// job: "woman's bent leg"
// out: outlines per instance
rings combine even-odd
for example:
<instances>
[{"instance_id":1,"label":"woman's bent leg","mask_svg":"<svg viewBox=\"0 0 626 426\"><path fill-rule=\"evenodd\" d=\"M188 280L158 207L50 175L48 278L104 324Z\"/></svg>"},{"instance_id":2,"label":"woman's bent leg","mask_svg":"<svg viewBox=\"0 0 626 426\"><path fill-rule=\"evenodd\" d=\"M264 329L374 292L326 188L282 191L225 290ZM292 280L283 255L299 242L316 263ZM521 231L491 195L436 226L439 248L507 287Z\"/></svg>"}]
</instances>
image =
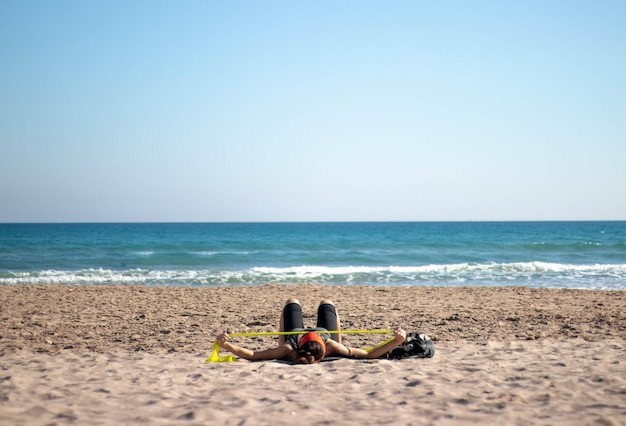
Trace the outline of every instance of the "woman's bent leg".
<instances>
[{"instance_id":1,"label":"woman's bent leg","mask_svg":"<svg viewBox=\"0 0 626 426\"><path fill-rule=\"evenodd\" d=\"M285 305L281 314L280 322L279 331L291 331L296 328L304 328L303 316L300 304L298 300L293 298L288 300ZM286 340L286 336L280 334L279 339L279 344L283 344Z\"/></svg>"},{"instance_id":2,"label":"woman's bent leg","mask_svg":"<svg viewBox=\"0 0 626 426\"><path fill-rule=\"evenodd\" d=\"M340 325L340 321L334 305L332 301L328 300L323 300L320 304L318 308L317 327L324 328L328 330L341 330ZM341 334L339 333L337 334L331 334L331 338L341 344Z\"/></svg>"}]
</instances>

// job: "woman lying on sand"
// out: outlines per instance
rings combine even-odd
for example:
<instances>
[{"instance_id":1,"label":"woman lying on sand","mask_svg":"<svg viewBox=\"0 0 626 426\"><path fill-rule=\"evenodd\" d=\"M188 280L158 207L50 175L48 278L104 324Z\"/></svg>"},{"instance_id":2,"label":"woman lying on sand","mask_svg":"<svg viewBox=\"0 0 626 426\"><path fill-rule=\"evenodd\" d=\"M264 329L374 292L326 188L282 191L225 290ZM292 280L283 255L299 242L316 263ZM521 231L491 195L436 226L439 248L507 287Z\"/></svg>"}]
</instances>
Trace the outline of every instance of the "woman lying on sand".
<instances>
[{"instance_id":1,"label":"woman lying on sand","mask_svg":"<svg viewBox=\"0 0 626 426\"><path fill-rule=\"evenodd\" d=\"M367 359L373 359L380 358L405 341L407 332L399 327L394 331L394 339L370 351L347 347L341 343L341 334L330 334L324 332L330 330L340 330L340 322L333 302L329 300L323 300L318 307L317 327L312 329L304 328L303 316L299 301L295 299L288 299L284 307L280 319L280 331L310 331L304 335L279 335L279 345L275 348L259 351L254 351L240 347L229 342L229 337L226 331L216 337L217 342L221 348L239 357L249 360L284 360L299 364L318 362L326 356L337 356Z\"/></svg>"}]
</instances>

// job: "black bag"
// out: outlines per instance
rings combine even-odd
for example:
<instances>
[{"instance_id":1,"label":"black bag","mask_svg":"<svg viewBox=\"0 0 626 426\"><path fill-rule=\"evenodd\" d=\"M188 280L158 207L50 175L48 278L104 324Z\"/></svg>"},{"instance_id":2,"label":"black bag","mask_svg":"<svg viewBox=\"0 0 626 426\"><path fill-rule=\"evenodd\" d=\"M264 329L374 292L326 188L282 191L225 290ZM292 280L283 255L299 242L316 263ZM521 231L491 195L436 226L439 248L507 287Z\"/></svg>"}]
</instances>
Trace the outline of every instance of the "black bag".
<instances>
[{"instance_id":1,"label":"black bag","mask_svg":"<svg viewBox=\"0 0 626 426\"><path fill-rule=\"evenodd\" d=\"M432 341L428 336L415 332L407 334L404 344L393 349L387 354L387 358L397 360L415 358L432 358L436 352Z\"/></svg>"}]
</instances>

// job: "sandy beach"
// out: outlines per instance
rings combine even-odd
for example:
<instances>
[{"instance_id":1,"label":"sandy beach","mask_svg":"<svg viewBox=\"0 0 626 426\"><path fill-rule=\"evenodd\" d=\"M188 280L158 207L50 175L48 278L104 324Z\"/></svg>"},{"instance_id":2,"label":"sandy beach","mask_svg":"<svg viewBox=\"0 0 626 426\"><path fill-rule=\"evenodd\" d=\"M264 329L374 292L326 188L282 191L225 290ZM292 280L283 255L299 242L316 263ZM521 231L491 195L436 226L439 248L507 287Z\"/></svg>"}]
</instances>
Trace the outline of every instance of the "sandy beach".
<instances>
[{"instance_id":1,"label":"sandy beach","mask_svg":"<svg viewBox=\"0 0 626 426\"><path fill-rule=\"evenodd\" d=\"M427 424L458 425L471 423L498 424L620 425L626 423L626 291L550 290L519 287L469 288L268 285L256 287L180 288L171 287L27 285L0 287L0 425L101 424L215 424L238 425L275 424ZM203 363L212 351L214 336L225 328L237 332L276 331L282 305L289 296L301 300L307 323L314 326L316 305L325 297L335 301L344 329L388 329L400 325L410 331L424 332L433 339L437 352L433 359L394 361L358 361L345 359L313 365L295 366L277 362ZM345 343L355 347L372 346L388 337L383 335L345 335ZM237 343L257 350L275 345L276 337L237 338Z\"/></svg>"}]
</instances>

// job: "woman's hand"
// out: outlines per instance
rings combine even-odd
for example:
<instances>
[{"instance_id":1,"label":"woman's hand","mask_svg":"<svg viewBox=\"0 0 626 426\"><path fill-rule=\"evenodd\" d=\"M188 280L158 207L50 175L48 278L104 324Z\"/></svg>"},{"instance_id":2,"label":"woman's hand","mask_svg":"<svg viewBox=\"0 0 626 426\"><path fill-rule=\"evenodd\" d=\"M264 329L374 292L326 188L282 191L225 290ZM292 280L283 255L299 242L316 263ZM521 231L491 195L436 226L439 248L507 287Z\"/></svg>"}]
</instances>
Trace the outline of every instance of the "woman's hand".
<instances>
[{"instance_id":1,"label":"woman's hand","mask_svg":"<svg viewBox=\"0 0 626 426\"><path fill-rule=\"evenodd\" d=\"M397 327L394 331L394 342L399 345L405 342L406 338L406 331L400 327Z\"/></svg>"},{"instance_id":2,"label":"woman's hand","mask_svg":"<svg viewBox=\"0 0 626 426\"><path fill-rule=\"evenodd\" d=\"M400 327L397 327L394 331L394 338L387 341L385 344L377 346L373 349L369 351L360 350L356 350L352 349L352 354L357 356L359 358L375 359L379 358L383 356L392 350L396 347L403 344L406 339L406 331Z\"/></svg>"},{"instance_id":3,"label":"woman's hand","mask_svg":"<svg viewBox=\"0 0 626 426\"><path fill-rule=\"evenodd\" d=\"M224 344L229 341L229 337L226 329L223 332L216 337L216 340L218 344L221 348L224 348Z\"/></svg>"}]
</instances>

